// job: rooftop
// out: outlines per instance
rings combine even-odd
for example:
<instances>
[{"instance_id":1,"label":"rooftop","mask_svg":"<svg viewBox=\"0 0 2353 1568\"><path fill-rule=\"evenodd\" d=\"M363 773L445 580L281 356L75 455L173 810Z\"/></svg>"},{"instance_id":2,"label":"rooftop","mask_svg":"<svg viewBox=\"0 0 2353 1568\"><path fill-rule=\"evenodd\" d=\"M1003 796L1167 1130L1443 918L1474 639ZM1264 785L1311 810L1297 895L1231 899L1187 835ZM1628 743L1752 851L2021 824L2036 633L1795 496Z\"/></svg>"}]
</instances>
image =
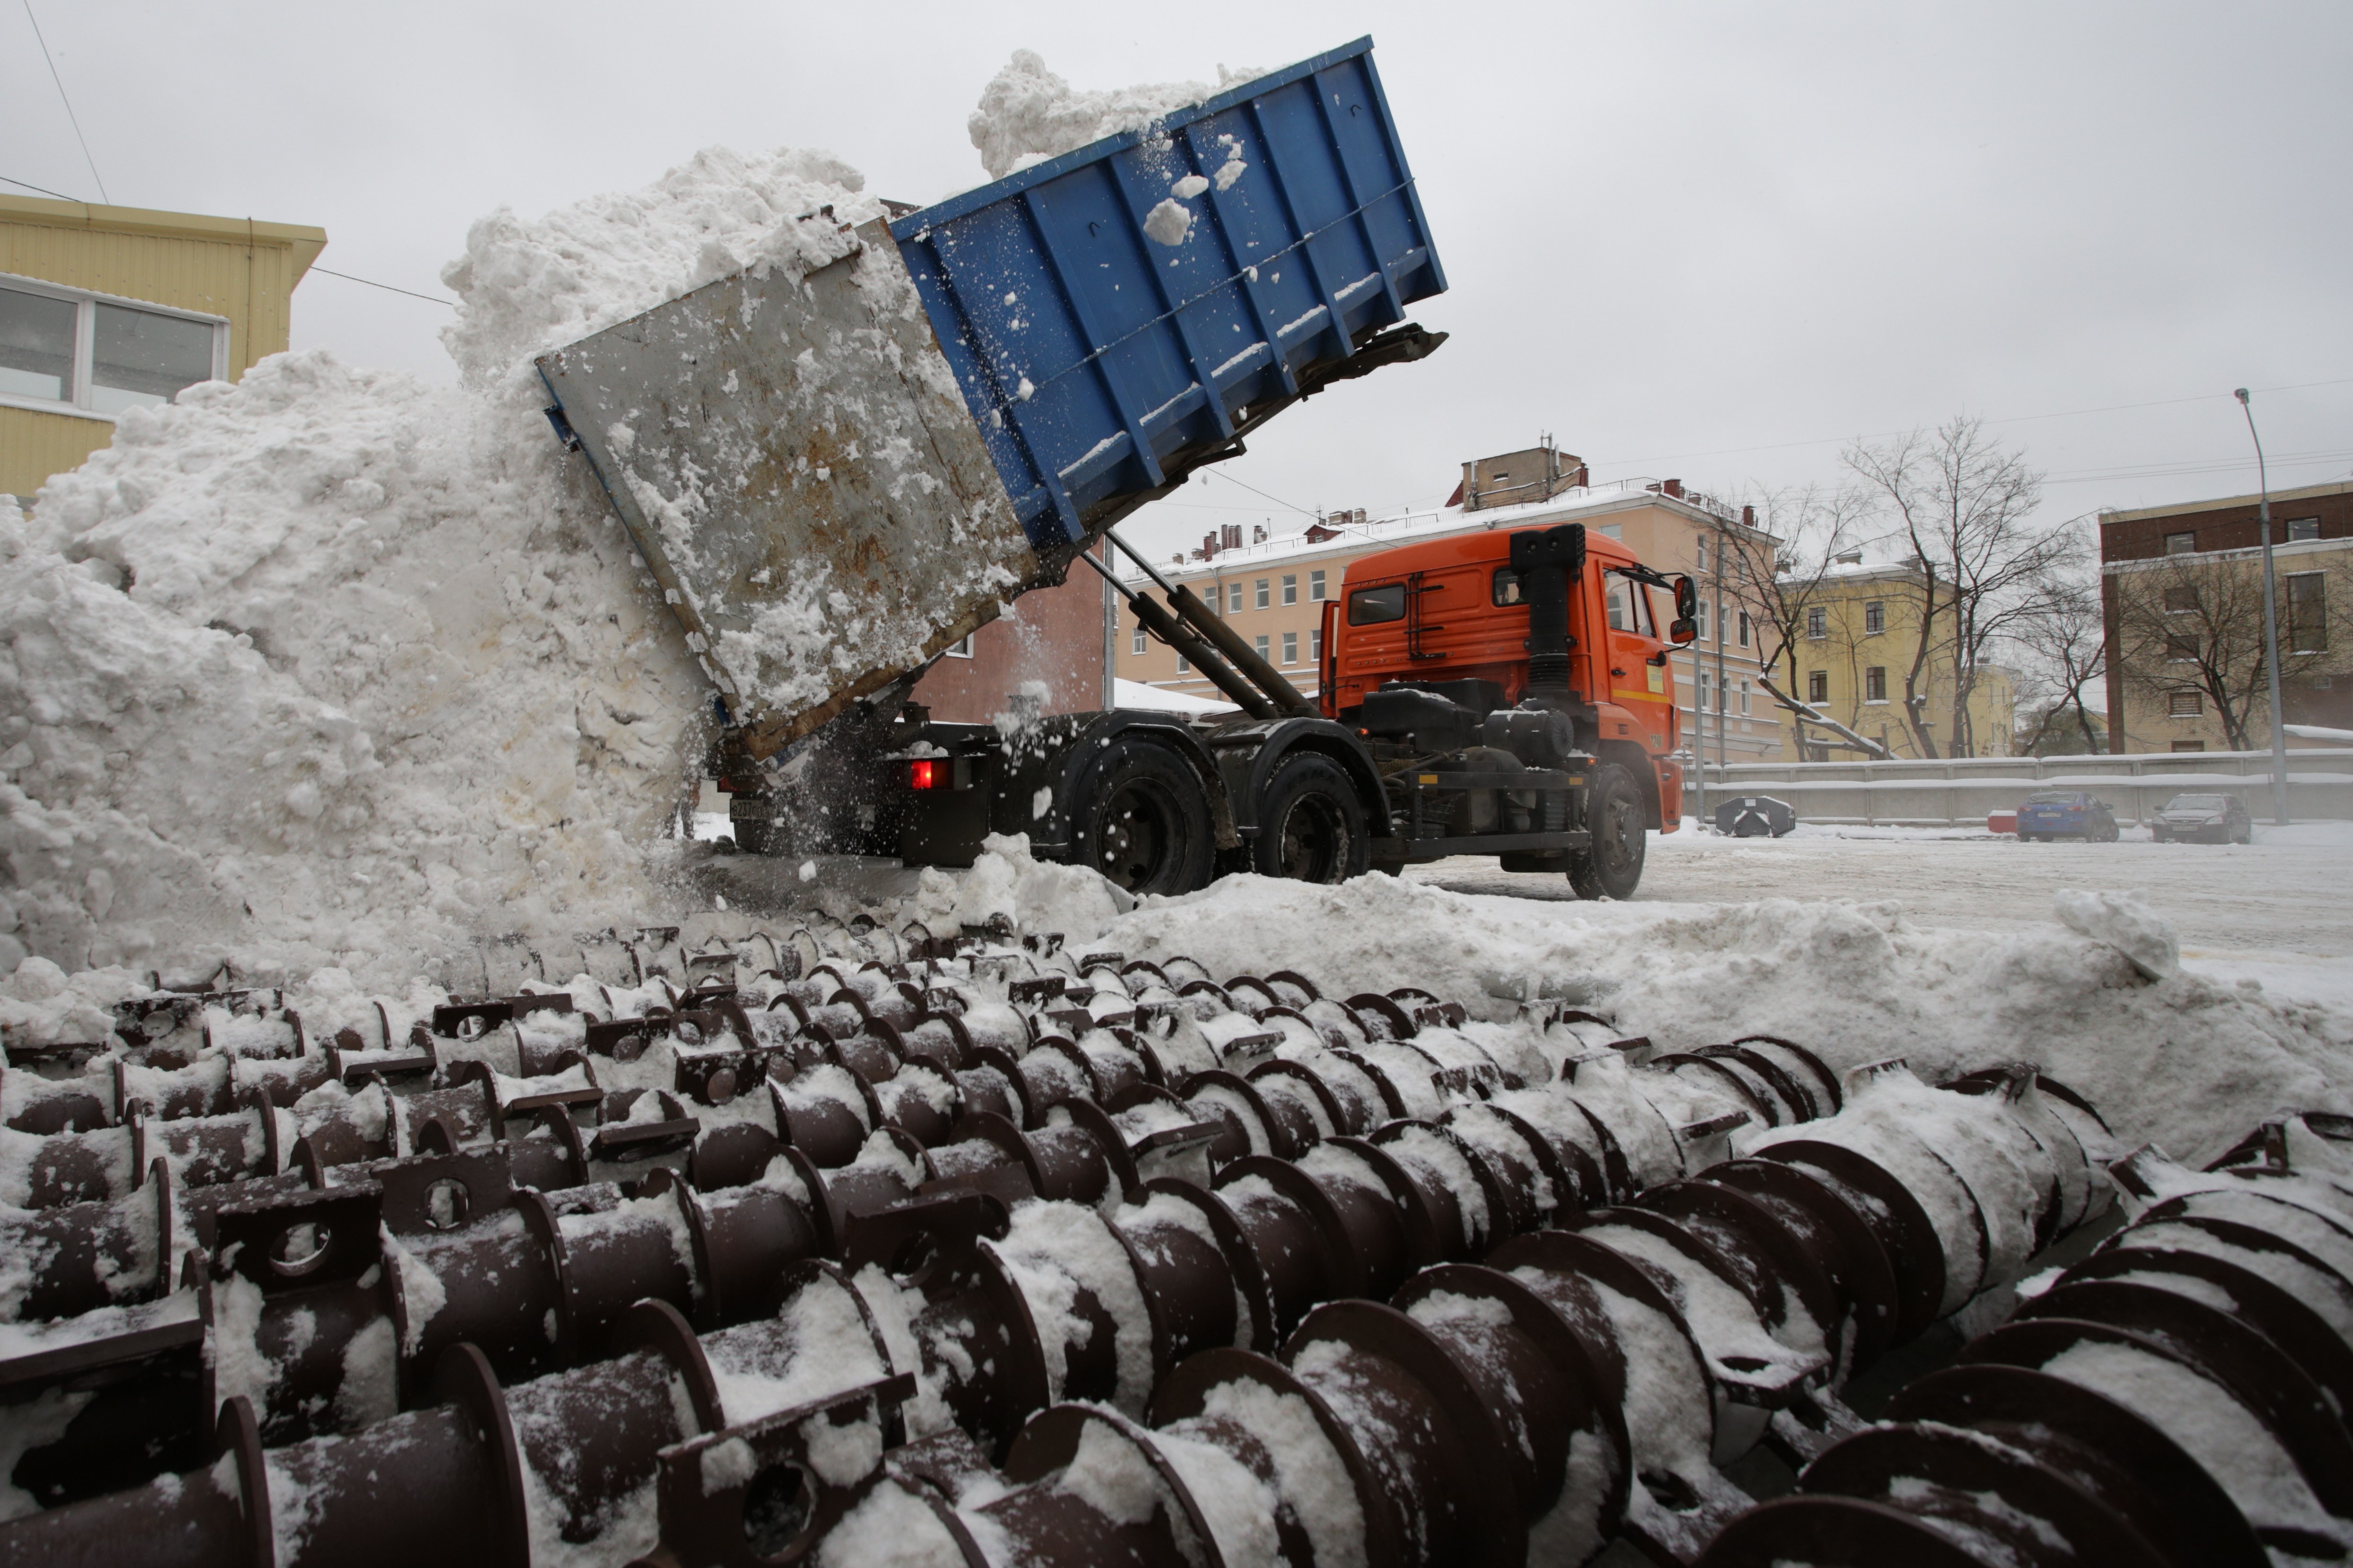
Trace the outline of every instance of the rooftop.
<instances>
[{"instance_id":1,"label":"rooftop","mask_svg":"<svg viewBox=\"0 0 2353 1568\"><path fill-rule=\"evenodd\" d=\"M1468 511L1458 505L1348 524L1324 524L1324 538L1313 530L1249 543L1221 547L1206 558L1198 552L1158 563L1165 574L1179 578L1223 571L1229 567L1357 553L1371 546L1388 546L1419 538L1569 521L1647 507L1661 507L1704 523L1740 526L1736 510L1710 497L1688 491L1680 496L1664 492L1659 479L1640 477L1565 491L1548 500ZM1141 573L1130 573L1129 579L1141 581Z\"/></svg>"},{"instance_id":2,"label":"rooftop","mask_svg":"<svg viewBox=\"0 0 2353 1568\"><path fill-rule=\"evenodd\" d=\"M2100 523L2126 522L2257 506L2263 499L2260 494L2251 494L2177 503L2127 510L2105 510L2099 513ZM2343 480L2270 492L2270 500L2274 507L2282 503L2353 493L2353 480Z\"/></svg>"}]
</instances>

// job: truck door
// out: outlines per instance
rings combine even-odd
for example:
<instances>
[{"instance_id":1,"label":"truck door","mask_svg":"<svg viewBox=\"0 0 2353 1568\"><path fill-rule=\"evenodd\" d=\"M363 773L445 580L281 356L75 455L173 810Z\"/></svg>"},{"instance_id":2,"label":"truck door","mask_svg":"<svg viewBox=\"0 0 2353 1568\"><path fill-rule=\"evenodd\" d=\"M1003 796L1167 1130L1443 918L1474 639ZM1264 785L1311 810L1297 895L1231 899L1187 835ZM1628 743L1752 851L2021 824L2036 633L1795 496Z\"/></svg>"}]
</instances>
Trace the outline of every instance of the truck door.
<instances>
[{"instance_id":1,"label":"truck door","mask_svg":"<svg viewBox=\"0 0 2353 1568\"><path fill-rule=\"evenodd\" d=\"M1655 755L1672 750L1676 739L1671 673L1662 656L1668 646L1653 590L1611 569L1603 578L1608 626L1608 668L1609 698L1634 718L1639 732L1632 736Z\"/></svg>"}]
</instances>

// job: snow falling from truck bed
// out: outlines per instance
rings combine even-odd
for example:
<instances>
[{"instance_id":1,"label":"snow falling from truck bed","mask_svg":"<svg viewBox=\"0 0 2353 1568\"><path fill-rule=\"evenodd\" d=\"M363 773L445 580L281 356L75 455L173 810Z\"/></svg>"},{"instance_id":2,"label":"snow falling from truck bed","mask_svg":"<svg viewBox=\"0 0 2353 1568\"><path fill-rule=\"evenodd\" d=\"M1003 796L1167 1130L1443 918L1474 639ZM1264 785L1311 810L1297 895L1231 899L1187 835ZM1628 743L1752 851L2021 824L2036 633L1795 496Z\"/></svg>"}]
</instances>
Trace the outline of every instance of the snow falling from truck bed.
<instances>
[{"instance_id":1,"label":"snow falling from truck bed","mask_svg":"<svg viewBox=\"0 0 2353 1568\"><path fill-rule=\"evenodd\" d=\"M1081 91L1050 70L1038 53L1021 48L988 84L968 122L968 132L992 180L1115 134L1142 129L1177 110L1266 74L1261 68L1219 68L1219 83L1214 87L1198 82L1145 84L1110 90Z\"/></svg>"},{"instance_id":2,"label":"snow falling from truck bed","mask_svg":"<svg viewBox=\"0 0 2353 1568\"><path fill-rule=\"evenodd\" d=\"M194 980L231 956L250 974L338 966L393 986L485 931L590 930L663 914L664 826L700 756L711 693L591 476L550 437L530 356L746 266L809 264L807 215L830 204L843 222L878 215L853 172L824 153L739 154L714 149L638 192L596 197L529 223L503 211L477 224L446 279L464 301L447 340L467 384L431 390L403 375L348 369L325 352L274 356L234 386L213 384L121 418L111 447L47 484L29 525L0 512L0 847L12 873L0 910L0 961L28 951L72 967L118 965Z\"/></svg>"}]
</instances>

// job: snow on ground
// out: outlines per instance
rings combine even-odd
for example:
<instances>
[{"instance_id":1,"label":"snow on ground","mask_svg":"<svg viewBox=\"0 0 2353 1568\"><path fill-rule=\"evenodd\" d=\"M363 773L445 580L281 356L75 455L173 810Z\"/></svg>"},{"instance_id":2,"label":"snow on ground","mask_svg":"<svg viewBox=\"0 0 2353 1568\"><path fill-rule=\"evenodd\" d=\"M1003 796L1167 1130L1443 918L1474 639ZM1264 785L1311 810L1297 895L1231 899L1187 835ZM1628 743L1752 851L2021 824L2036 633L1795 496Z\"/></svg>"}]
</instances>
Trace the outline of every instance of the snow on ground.
<instances>
[{"instance_id":1,"label":"snow on ground","mask_svg":"<svg viewBox=\"0 0 2353 1568\"><path fill-rule=\"evenodd\" d=\"M1807 1043L1841 1068L1901 1055L1931 1079L2005 1060L2032 1059L2095 1100L2127 1142L2154 1141L2181 1159L2211 1157L2268 1112L2306 1107L2353 1111L2353 824L2299 826L2249 848L2142 845L2047 847L1905 830L1811 833L1777 841L1655 835L1642 891L1626 903L1575 901L1559 878L1500 873L1490 862L1461 859L1327 889L1239 876L1182 899L1152 899L1124 914L1085 893L1085 874L1065 868L1040 879L1009 845L968 875L830 859L807 882L782 863L702 852L694 873L737 910L798 900L919 918L941 931L1003 908L1034 929L1147 959L1189 954L1221 977L1291 968L1337 996L1418 984L1490 1016L1509 1016L1526 1000L1558 998L1612 1017L1622 1033L1680 1049L1767 1032ZM2164 974L2167 935L2180 942L2179 969L2151 982L2132 958ZM2057 895L2071 889L2076 927L2060 923Z\"/></svg>"}]
</instances>

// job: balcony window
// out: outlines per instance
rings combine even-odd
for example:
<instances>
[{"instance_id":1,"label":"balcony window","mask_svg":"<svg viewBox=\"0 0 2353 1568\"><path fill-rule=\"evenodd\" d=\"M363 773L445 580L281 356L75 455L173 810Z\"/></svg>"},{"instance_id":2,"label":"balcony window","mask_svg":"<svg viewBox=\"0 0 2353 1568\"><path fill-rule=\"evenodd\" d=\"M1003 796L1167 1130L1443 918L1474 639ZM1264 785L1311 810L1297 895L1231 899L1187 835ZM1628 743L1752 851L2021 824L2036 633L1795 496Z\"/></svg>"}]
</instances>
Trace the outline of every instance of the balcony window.
<instances>
[{"instance_id":1,"label":"balcony window","mask_svg":"<svg viewBox=\"0 0 2353 1568\"><path fill-rule=\"evenodd\" d=\"M14 279L0 285L0 403L111 417L131 408L168 403L187 387L225 374L227 325L216 318L153 309L46 285L18 287Z\"/></svg>"}]
</instances>

